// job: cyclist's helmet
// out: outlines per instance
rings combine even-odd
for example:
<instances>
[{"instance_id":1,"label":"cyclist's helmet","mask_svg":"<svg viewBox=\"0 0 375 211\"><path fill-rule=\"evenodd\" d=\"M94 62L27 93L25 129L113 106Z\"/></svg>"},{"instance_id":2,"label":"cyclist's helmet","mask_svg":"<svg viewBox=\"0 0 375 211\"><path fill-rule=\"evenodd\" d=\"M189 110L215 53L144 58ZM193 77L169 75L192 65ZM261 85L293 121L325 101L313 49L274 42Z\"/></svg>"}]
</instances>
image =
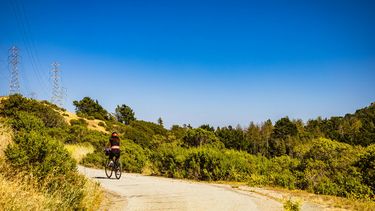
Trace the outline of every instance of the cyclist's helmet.
<instances>
[{"instance_id":1,"label":"cyclist's helmet","mask_svg":"<svg viewBox=\"0 0 375 211\"><path fill-rule=\"evenodd\" d=\"M114 137L118 137L118 136L117 132L112 132L112 135L110 136Z\"/></svg>"}]
</instances>

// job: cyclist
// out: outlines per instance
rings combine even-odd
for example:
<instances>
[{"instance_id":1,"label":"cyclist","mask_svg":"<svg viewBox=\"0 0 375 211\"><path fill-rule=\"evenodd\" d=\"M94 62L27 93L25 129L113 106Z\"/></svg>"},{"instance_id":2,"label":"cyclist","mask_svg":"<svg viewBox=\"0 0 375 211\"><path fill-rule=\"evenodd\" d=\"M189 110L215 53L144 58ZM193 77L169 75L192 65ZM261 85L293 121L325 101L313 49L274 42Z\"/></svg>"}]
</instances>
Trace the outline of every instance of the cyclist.
<instances>
[{"instance_id":1,"label":"cyclist","mask_svg":"<svg viewBox=\"0 0 375 211\"><path fill-rule=\"evenodd\" d=\"M109 159L111 160L111 164L113 164L113 157L115 157L115 162L117 162L120 156L120 139L117 133L118 132L112 132L110 139L109 137L109 142L107 146L109 148L110 146Z\"/></svg>"}]
</instances>

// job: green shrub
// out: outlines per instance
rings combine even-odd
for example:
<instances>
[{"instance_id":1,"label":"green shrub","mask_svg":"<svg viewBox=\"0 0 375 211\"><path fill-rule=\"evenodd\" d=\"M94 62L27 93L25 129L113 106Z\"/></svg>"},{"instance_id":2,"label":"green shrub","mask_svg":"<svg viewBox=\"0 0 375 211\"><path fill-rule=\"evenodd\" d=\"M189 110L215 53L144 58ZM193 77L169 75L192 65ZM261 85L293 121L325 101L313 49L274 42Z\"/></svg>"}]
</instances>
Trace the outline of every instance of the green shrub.
<instances>
[{"instance_id":1,"label":"green shrub","mask_svg":"<svg viewBox=\"0 0 375 211\"><path fill-rule=\"evenodd\" d=\"M290 189L294 189L296 188L298 183L298 179L297 177L298 173L299 161L288 156L282 156L271 159L270 165L267 167L269 168L268 173L269 184L271 184L277 186L285 187Z\"/></svg>"},{"instance_id":2,"label":"green shrub","mask_svg":"<svg viewBox=\"0 0 375 211\"><path fill-rule=\"evenodd\" d=\"M62 127L67 125L63 117L49 105L42 103L32 99L25 98L20 95L16 94L17 95L12 95L7 99L2 101L3 109L0 110L0 115L7 117L14 118L16 114L20 111L28 112L28 113L32 114L41 119L46 127Z\"/></svg>"},{"instance_id":3,"label":"green shrub","mask_svg":"<svg viewBox=\"0 0 375 211\"><path fill-rule=\"evenodd\" d=\"M366 152L362 155L361 154L360 158L356 164L360 169L361 175L364 181L364 183L368 185L372 190L375 194L375 144L371 145L370 145L366 148Z\"/></svg>"},{"instance_id":4,"label":"green shrub","mask_svg":"<svg viewBox=\"0 0 375 211\"><path fill-rule=\"evenodd\" d=\"M122 166L125 171L132 172L141 173L148 160L148 152L145 150L140 146L131 141L127 140L122 140L121 147L121 159Z\"/></svg>"},{"instance_id":5,"label":"green shrub","mask_svg":"<svg viewBox=\"0 0 375 211\"><path fill-rule=\"evenodd\" d=\"M257 171L256 162L257 164L257 159L253 156L247 153L233 150L220 150L216 148L205 147L193 148L171 147L171 144L165 144L159 148L156 152L152 153L152 157L155 167L159 170L160 174L172 177L176 177L178 178L183 177L192 179L207 180L223 180L242 181L247 180L251 174Z\"/></svg>"},{"instance_id":6,"label":"green shrub","mask_svg":"<svg viewBox=\"0 0 375 211\"><path fill-rule=\"evenodd\" d=\"M302 208L299 206L301 206L299 202L295 201L292 201L291 199L287 199L289 200L284 201L283 207L285 211L298 211Z\"/></svg>"},{"instance_id":7,"label":"green shrub","mask_svg":"<svg viewBox=\"0 0 375 211\"><path fill-rule=\"evenodd\" d=\"M356 167L359 159L359 155L362 151L362 148L358 148L339 142L321 138L312 141L309 145L307 150L305 149L305 153L301 154L302 158L300 168L303 173L303 178L300 184L300 188L309 190L315 193L341 196L346 197L365 198L373 194L370 188L365 183L360 173L360 169Z\"/></svg>"},{"instance_id":8,"label":"green shrub","mask_svg":"<svg viewBox=\"0 0 375 211\"><path fill-rule=\"evenodd\" d=\"M163 126L150 122L138 120L134 120L136 121L131 121L131 122L130 126L147 134L152 137L154 135L166 135L167 131Z\"/></svg>"},{"instance_id":9,"label":"green shrub","mask_svg":"<svg viewBox=\"0 0 375 211\"><path fill-rule=\"evenodd\" d=\"M224 144L218 139L212 131L208 131L204 129L200 128L196 128L198 129L188 129L186 133L182 139L185 142L183 142L186 147L196 147L208 144L218 145L222 145L221 146L220 148L224 148Z\"/></svg>"},{"instance_id":10,"label":"green shrub","mask_svg":"<svg viewBox=\"0 0 375 211\"><path fill-rule=\"evenodd\" d=\"M75 162L69 155L61 143L57 141L52 139L44 134L38 132L32 131L28 133L21 133L16 136L13 144L8 145L5 151L6 157L10 164L14 169L19 170L29 171L33 173L36 177L41 178L45 177L47 175L63 175L71 171L75 170L76 166Z\"/></svg>"},{"instance_id":11,"label":"green shrub","mask_svg":"<svg viewBox=\"0 0 375 211\"><path fill-rule=\"evenodd\" d=\"M105 164L107 160L107 158L105 155L103 150L98 150L88 154L83 158L80 163L88 167L95 167L100 168L104 167Z\"/></svg>"},{"instance_id":12,"label":"green shrub","mask_svg":"<svg viewBox=\"0 0 375 211\"><path fill-rule=\"evenodd\" d=\"M16 113L14 117L11 121L12 128L18 131L24 130L25 131L40 130L45 127L44 124L44 122L39 118L34 115L23 111L20 111Z\"/></svg>"},{"instance_id":13,"label":"green shrub","mask_svg":"<svg viewBox=\"0 0 375 211\"><path fill-rule=\"evenodd\" d=\"M127 139L129 139L133 141L137 144L141 145L143 147L149 148L151 145L152 136L143 132L142 131L129 126L125 126L124 129L123 136Z\"/></svg>"},{"instance_id":14,"label":"green shrub","mask_svg":"<svg viewBox=\"0 0 375 211\"><path fill-rule=\"evenodd\" d=\"M121 140L121 150L120 161L122 164L123 170L130 172L141 173L144 167L148 161L148 153L137 144L129 140L123 139L125 140ZM102 168L105 164L109 158L104 154L103 148L98 148L95 152L89 154L80 162L86 166Z\"/></svg>"},{"instance_id":15,"label":"green shrub","mask_svg":"<svg viewBox=\"0 0 375 211\"><path fill-rule=\"evenodd\" d=\"M88 125L87 121L85 119L81 118L77 119L71 119L70 121L70 125L79 125L87 127Z\"/></svg>"}]
</instances>

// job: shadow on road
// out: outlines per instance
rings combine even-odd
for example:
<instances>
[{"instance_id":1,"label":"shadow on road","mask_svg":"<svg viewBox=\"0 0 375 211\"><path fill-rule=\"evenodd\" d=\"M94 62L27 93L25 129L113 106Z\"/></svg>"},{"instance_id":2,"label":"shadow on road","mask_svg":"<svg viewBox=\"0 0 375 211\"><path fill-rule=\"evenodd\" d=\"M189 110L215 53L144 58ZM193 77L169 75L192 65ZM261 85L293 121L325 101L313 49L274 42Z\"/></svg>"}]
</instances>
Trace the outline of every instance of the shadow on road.
<instances>
[{"instance_id":1,"label":"shadow on road","mask_svg":"<svg viewBox=\"0 0 375 211\"><path fill-rule=\"evenodd\" d=\"M100 179L104 179L115 180L119 180L115 178L110 178L102 176L95 176L97 177L93 177L91 178Z\"/></svg>"}]
</instances>

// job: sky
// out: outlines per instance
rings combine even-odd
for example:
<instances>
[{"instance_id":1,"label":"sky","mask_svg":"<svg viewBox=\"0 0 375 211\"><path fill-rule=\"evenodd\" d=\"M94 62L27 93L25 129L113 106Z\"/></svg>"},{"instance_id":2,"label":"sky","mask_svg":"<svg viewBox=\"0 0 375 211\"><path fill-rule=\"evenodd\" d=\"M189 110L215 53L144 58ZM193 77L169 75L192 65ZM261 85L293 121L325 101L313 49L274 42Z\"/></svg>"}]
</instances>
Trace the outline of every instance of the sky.
<instances>
[{"instance_id":1,"label":"sky","mask_svg":"<svg viewBox=\"0 0 375 211\"><path fill-rule=\"evenodd\" d=\"M57 61L60 65L62 86L67 89L63 107L74 112L73 100L79 100L86 96L96 99L107 111L114 112L116 105L125 104L133 108L138 119L155 122L161 116L167 128L174 124L190 124L196 127L202 124L209 124L214 126L239 125L246 127L251 121L259 123L270 119L274 122L282 117L307 120L311 118L344 115L366 106L375 101L375 1L295 0L236 1L202 0L176 1L172 0L158 1L112 1L0 0L0 95L7 95L9 91L8 49L15 44L19 49L20 61L19 68L21 93L27 97L34 91L39 99L50 99L52 91L50 75L51 63Z\"/></svg>"}]
</instances>

